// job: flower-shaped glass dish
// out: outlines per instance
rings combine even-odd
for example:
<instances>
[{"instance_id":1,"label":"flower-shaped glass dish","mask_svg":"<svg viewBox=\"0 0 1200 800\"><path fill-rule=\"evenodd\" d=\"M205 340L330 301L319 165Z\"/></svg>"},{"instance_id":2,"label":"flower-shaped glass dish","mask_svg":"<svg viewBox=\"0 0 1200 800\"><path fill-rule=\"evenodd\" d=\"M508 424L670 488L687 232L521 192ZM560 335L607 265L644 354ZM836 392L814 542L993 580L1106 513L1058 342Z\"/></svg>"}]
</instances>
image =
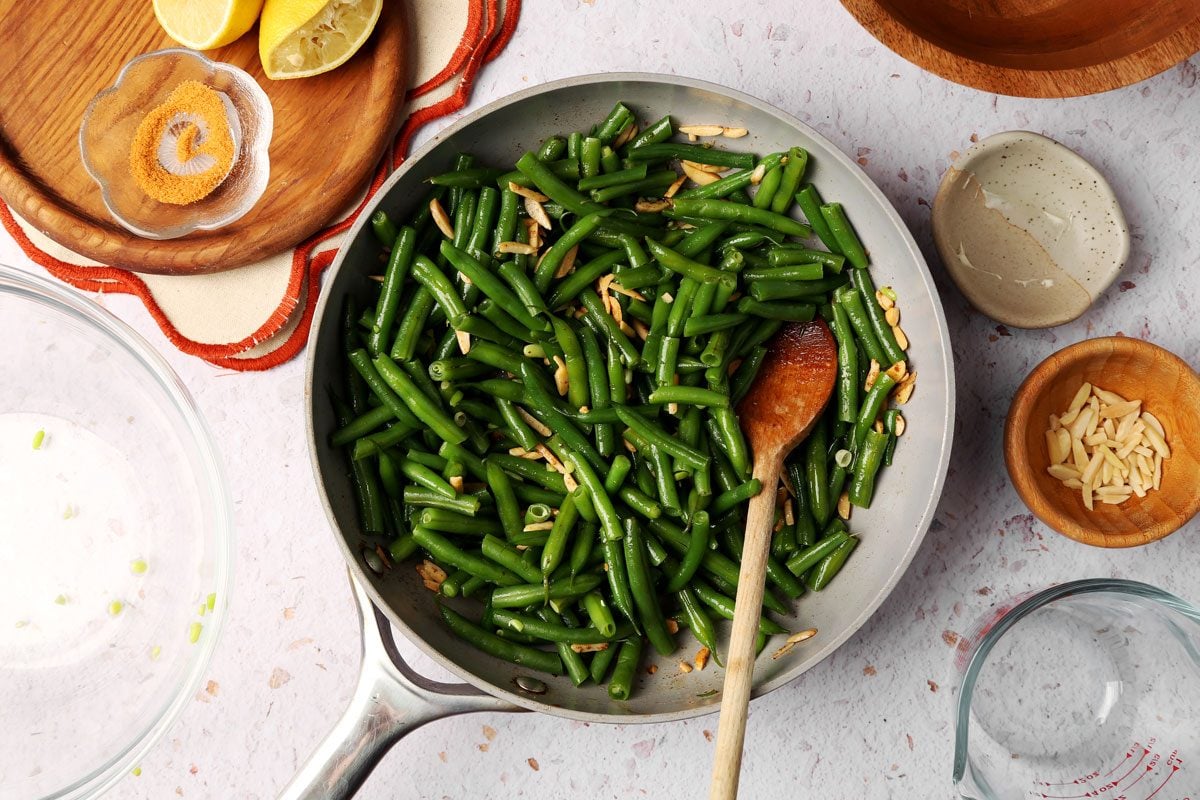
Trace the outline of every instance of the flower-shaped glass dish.
<instances>
[{"instance_id":1,"label":"flower-shaped glass dish","mask_svg":"<svg viewBox=\"0 0 1200 800\"><path fill-rule=\"evenodd\" d=\"M99 93L85 111L79 137L82 158L87 171L100 187L105 205L116 221L137 235L152 239L172 239L200 230L214 230L243 217L265 192L269 175L269 148L273 127L273 111L268 97L251 75L236 67L209 59L194 51L176 47L137 56L122 68L113 86ZM131 147L138 127L147 114L164 103L173 91L186 81L196 81L218 92L226 109L235 151L231 170L214 192L188 205L162 203L147 195L134 178L130 166Z\"/></svg>"},{"instance_id":2,"label":"flower-shaped glass dish","mask_svg":"<svg viewBox=\"0 0 1200 800\"><path fill-rule=\"evenodd\" d=\"M0 720L0 799L19 800L92 798L128 773L194 697L214 650L229 599L232 545L230 504L211 438L189 394L164 360L136 333L90 300L46 280L0 265L0 433Z\"/></svg>"}]
</instances>

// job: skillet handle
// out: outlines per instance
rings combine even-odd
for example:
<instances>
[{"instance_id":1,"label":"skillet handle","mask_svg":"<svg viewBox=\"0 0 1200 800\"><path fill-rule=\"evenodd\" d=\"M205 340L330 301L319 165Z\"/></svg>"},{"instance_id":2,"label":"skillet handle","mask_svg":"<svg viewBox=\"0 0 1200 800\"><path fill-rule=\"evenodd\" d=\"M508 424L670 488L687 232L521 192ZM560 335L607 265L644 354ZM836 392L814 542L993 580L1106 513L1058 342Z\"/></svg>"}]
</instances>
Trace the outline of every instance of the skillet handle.
<instances>
[{"instance_id":1,"label":"skillet handle","mask_svg":"<svg viewBox=\"0 0 1200 800\"><path fill-rule=\"evenodd\" d=\"M414 672L395 650L388 621L374 606L358 581L350 575L363 632L362 664L355 692L345 712L279 796L279 800L347 800L354 795L392 745L426 722L459 714L482 711L520 711L519 707L483 693L468 684L444 684L431 681Z\"/></svg>"}]
</instances>

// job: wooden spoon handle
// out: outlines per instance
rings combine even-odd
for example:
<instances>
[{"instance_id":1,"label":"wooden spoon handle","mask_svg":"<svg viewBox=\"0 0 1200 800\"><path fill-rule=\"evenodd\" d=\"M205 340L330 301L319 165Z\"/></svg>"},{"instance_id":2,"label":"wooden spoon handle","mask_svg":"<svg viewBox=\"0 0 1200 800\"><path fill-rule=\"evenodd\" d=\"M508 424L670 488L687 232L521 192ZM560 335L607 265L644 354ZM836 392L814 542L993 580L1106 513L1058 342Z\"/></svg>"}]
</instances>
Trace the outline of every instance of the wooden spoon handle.
<instances>
[{"instance_id":1,"label":"wooden spoon handle","mask_svg":"<svg viewBox=\"0 0 1200 800\"><path fill-rule=\"evenodd\" d=\"M755 644L762 607L765 573L775 513L776 490L782 465L782 454L774 453L756 459L753 476L761 481L762 490L750 501L736 599L735 616L726 659L726 667L712 780L710 788L710 800L734 800L737 796L748 706L751 691L755 656Z\"/></svg>"}]
</instances>

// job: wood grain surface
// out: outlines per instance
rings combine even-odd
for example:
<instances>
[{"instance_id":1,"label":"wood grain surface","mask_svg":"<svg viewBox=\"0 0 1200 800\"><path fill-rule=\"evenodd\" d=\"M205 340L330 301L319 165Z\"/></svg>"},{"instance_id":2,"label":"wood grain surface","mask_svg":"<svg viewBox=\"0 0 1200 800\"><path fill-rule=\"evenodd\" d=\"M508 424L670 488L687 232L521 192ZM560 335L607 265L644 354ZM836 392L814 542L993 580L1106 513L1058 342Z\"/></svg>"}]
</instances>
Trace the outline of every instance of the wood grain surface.
<instances>
[{"instance_id":1,"label":"wood grain surface","mask_svg":"<svg viewBox=\"0 0 1200 800\"><path fill-rule=\"evenodd\" d=\"M345 65L323 76L274 82L263 75L258 55L258 26L234 43L205 55L238 66L250 73L267 92L274 108L274 130L270 150L270 181L262 198L246 216L222 229L162 241L144 240L115 223L104 207L98 188L85 170L79 153L78 132L85 107L98 92L112 84L122 65L136 55L178 45L168 38L155 19L150 0L95 0L84 5L68 0L0 0L0 196L19 214L57 242L95 261L144 272L184 274L221 271L286 251L334 219L364 187L397 128L406 87L407 29L404 4L388 0L370 42Z\"/></svg>"},{"instance_id":2,"label":"wood grain surface","mask_svg":"<svg viewBox=\"0 0 1200 800\"><path fill-rule=\"evenodd\" d=\"M1015 394L1006 423L1004 449L1009 475L1020 497L1035 515L1054 530L1080 542L1103 547L1127 547L1145 544L1169 535L1200 511L1200 378L1183 360L1166 350L1142 340L1119 336L1081 341L1050 356L1032 371ZM1172 456L1164 461L1160 489L1148 492L1145 498L1132 497L1121 505L1098 504L1088 512L1078 491L1068 488L1045 471L1050 463L1044 437L1050 413L1062 413L1084 381L1143 404L1142 408L1161 420Z\"/></svg>"},{"instance_id":3,"label":"wood grain surface","mask_svg":"<svg viewBox=\"0 0 1200 800\"><path fill-rule=\"evenodd\" d=\"M907 60L952 81L995 93L1032 97L1068 97L1092 94L1129 85L1158 73L1200 51L1200 5L1192 0L842 0L843 5L871 34Z\"/></svg>"}]
</instances>

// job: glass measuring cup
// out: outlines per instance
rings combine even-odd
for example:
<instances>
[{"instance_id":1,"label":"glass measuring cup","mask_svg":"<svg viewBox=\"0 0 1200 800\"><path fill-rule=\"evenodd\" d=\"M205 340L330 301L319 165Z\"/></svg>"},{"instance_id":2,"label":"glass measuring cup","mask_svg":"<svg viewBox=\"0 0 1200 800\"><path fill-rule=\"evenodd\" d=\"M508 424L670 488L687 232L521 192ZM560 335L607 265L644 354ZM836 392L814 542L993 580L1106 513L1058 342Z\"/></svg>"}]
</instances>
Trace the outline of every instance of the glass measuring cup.
<instances>
[{"instance_id":1,"label":"glass measuring cup","mask_svg":"<svg viewBox=\"0 0 1200 800\"><path fill-rule=\"evenodd\" d=\"M1200 797L1200 608L1149 585L1124 580L1083 580L1044 590L998 612L962 650L953 779L961 796L973 800L1049 800L1097 798L1108 800L1183 800Z\"/></svg>"}]
</instances>

